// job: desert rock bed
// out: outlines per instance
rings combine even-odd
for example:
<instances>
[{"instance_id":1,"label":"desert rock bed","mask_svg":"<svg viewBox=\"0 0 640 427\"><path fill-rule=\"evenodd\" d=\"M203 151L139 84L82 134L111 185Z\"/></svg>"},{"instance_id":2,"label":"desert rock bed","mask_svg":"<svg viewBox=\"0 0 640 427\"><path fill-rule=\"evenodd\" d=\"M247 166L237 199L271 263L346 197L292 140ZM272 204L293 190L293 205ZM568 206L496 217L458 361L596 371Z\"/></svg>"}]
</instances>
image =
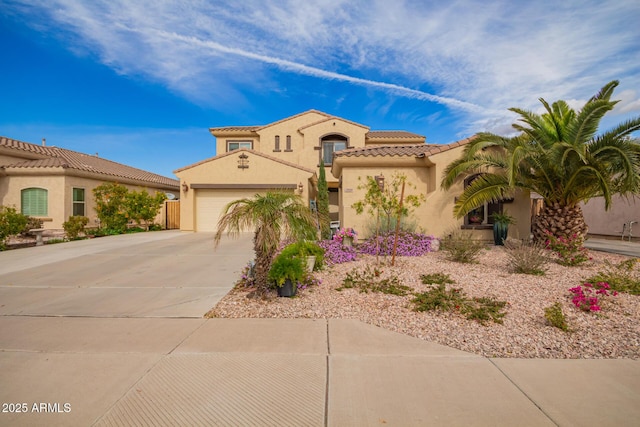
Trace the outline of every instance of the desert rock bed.
<instances>
[{"instance_id":1,"label":"desert rock bed","mask_svg":"<svg viewBox=\"0 0 640 427\"><path fill-rule=\"evenodd\" d=\"M592 260L585 265L577 267L565 267L550 262L545 276L537 276L508 273L508 259L502 248L492 247L481 254L478 264L461 264L448 261L442 252L435 252L419 257L401 257L396 259L396 265L380 265L382 279L393 273L418 293L430 288L420 282L420 274L447 273L456 283L450 286L460 288L470 297L490 297L508 302L503 324L489 323L484 326L457 313L433 311L429 312L416 312L412 310L412 295L398 296L375 293L362 293L357 289L338 290L346 273L357 267L361 272L366 265L375 266L375 257L360 255L357 261L332 266L313 274L321 280L321 284L298 292L296 298L277 298L274 291L265 299L247 298L250 288L236 287L211 310L208 316L228 318L340 318L355 319L393 331L487 357L528 358L640 358L640 297L623 293L605 298L601 312L595 313L581 311L572 304L568 290L602 269L604 260L617 263L628 257L591 251ZM547 324L543 310L557 301L561 303L571 331L564 332Z\"/></svg>"}]
</instances>

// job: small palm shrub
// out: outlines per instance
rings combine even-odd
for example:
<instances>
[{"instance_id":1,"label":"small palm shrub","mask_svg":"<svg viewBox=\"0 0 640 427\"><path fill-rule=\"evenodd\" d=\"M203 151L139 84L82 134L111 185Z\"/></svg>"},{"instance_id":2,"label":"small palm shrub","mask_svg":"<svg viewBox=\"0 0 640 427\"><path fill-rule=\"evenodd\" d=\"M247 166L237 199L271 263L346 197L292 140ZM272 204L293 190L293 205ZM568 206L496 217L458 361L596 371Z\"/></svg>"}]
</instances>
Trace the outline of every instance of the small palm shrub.
<instances>
[{"instance_id":1,"label":"small palm shrub","mask_svg":"<svg viewBox=\"0 0 640 427\"><path fill-rule=\"evenodd\" d=\"M70 240L75 240L79 238L79 234L84 231L85 226L88 224L89 220L86 216L70 216L69 219L62 224L67 238Z\"/></svg>"},{"instance_id":2,"label":"small palm shrub","mask_svg":"<svg viewBox=\"0 0 640 427\"><path fill-rule=\"evenodd\" d=\"M547 321L550 325L560 329L565 332L569 330L565 315L563 313L561 304L557 301L554 305L544 308L544 316Z\"/></svg>"},{"instance_id":3,"label":"small palm shrub","mask_svg":"<svg viewBox=\"0 0 640 427\"><path fill-rule=\"evenodd\" d=\"M608 283L611 289L619 292L623 292L635 295L640 295L640 268L635 268L640 266L639 258L632 258L613 265L610 261L605 261L605 267L594 276L587 279L587 282L593 283L604 282Z\"/></svg>"},{"instance_id":4,"label":"small palm shrub","mask_svg":"<svg viewBox=\"0 0 640 427\"><path fill-rule=\"evenodd\" d=\"M518 240L508 238L504 243L504 247L512 272L516 273L536 275L544 275L546 271L546 264L548 261L547 251L545 247L542 243Z\"/></svg>"},{"instance_id":5,"label":"small palm shrub","mask_svg":"<svg viewBox=\"0 0 640 427\"><path fill-rule=\"evenodd\" d=\"M477 263L477 258L486 245L481 240L473 239L470 233L464 233L457 230L454 231L445 238L441 240L441 250L446 253L446 258L452 261L463 263Z\"/></svg>"}]
</instances>

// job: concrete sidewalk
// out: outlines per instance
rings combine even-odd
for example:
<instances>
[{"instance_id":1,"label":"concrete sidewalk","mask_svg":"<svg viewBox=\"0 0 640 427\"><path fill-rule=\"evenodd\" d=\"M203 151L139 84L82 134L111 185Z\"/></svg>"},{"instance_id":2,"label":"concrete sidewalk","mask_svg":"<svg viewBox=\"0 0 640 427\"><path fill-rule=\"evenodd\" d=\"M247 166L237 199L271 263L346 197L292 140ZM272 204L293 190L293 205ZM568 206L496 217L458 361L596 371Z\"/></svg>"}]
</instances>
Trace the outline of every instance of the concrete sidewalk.
<instances>
[{"instance_id":1,"label":"concrete sidewalk","mask_svg":"<svg viewBox=\"0 0 640 427\"><path fill-rule=\"evenodd\" d=\"M617 239L606 239L590 238L585 241L585 245L588 249L607 252L620 254L633 257L640 257L640 243L624 241Z\"/></svg>"},{"instance_id":2,"label":"concrete sidewalk","mask_svg":"<svg viewBox=\"0 0 640 427\"><path fill-rule=\"evenodd\" d=\"M251 256L251 240L225 241L214 253L210 234L162 232L104 238L0 253L0 394L3 404L0 425L96 426L127 425L156 426L359 426L490 425L633 426L640 420L640 360L571 360L489 359L347 319L203 319L202 314L230 289L241 267Z\"/></svg>"},{"instance_id":3,"label":"concrete sidewalk","mask_svg":"<svg viewBox=\"0 0 640 427\"><path fill-rule=\"evenodd\" d=\"M0 322L2 402L26 403L27 413L1 413L0 425L114 426L119 425L168 426L365 426L374 425L407 426L441 425L446 426L554 426L634 426L640 418L640 362L632 360L547 360L489 359L398 334L352 320L268 319L151 319L29 318L1 317ZM34 412L42 402L59 412Z\"/></svg>"}]
</instances>

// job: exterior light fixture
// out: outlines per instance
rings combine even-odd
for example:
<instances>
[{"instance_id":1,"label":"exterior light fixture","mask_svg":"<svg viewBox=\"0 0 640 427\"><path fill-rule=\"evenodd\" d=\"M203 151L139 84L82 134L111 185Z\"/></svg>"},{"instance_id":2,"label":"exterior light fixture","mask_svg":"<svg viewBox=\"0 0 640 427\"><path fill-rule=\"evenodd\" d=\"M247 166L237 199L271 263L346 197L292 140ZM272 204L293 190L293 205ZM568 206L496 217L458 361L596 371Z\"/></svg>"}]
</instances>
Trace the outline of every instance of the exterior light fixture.
<instances>
[{"instance_id":1,"label":"exterior light fixture","mask_svg":"<svg viewBox=\"0 0 640 427\"><path fill-rule=\"evenodd\" d=\"M385 179L383 174L381 173L380 175L376 176L375 177L376 182L378 185L380 189L380 191L384 191L384 181Z\"/></svg>"},{"instance_id":2,"label":"exterior light fixture","mask_svg":"<svg viewBox=\"0 0 640 427\"><path fill-rule=\"evenodd\" d=\"M189 189L188 184L185 182L183 182L182 185L182 189L184 193L187 193Z\"/></svg>"},{"instance_id":3,"label":"exterior light fixture","mask_svg":"<svg viewBox=\"0 0 640 427\"><path fill-rule=\"evenodd\" d=\"M303 192L303 188L304 190L303 184L300 182L298 185L298 190L299 194L302 194Z\"/></svg>"}]
</instances>

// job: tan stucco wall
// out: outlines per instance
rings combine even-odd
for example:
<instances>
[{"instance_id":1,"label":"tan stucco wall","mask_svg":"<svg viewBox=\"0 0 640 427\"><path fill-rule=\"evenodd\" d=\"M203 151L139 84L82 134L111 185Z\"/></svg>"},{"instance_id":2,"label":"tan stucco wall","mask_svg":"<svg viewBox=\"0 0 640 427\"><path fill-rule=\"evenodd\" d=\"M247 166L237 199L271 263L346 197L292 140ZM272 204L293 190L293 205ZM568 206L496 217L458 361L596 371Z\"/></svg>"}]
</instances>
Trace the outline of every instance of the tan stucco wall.
<instances>
[{"instance_id":1,"label":"tan stucco wall","mask_svg":"<svg viewBox=\"0 0 640 427\"><path fill-rule=\"evenodd\" d=\"M458 147L431 157L431 161L436 164L430 166L422 159L396 159L394 164L393 159L385 158L386 165L367 166L363 164L375 162L373 158L351 158L347 166L341 168L342 179L340 216L342 227L353 227L361 233L366 229L366 223L375 220L366 212L358 216L351 206L356 202L364 199L365 190L356 188L365 181L366 176L374 176L383 174L388 182L396 171L407 175L407 182L413 184L405 186L405 196L411 194L421 194L425 197L420 207L415 209L410 219L416 219L419 225L425 233L441 237L463 225L463 219L454 219L453 210L456 196L463 192L463 184L462 179L447 191L441 190L440 185L446 165L459 157L465 147ZM509 214L517 218L518 223L510 227L509 236L523 238L530 236L530 207L529 194L520 192L516 197L514 202L504 205ZM472 230L475 236L484 240L493 240L492 230ZM356 166L359 161L363 166Z\"/></svg>"},{"instance_id":2,"label":"tan stucco wall","mask_svg":"<svg viewBox=\"0 0 640 427\"><path fill-rule=\"evenodd\" d=\"M95 203L92 190L105 182L89 178L66 175L61 171L47 169L38 174L20 175L0 178L0 205L13 206L20 212L21 206L21 190L28 188L42 188L48 190L48 213L44 220L43 227L47 229L62 229L62 225L73 213L72 188L85 188L85 215L90 219L88 227L97 226L97 216L95 210ZM167 192L167 190L161 190L153 188L122 184L130 190L140 191L144 188L151 194L155 194L156 191ZM163 224L164 213L163 209L156 218L155 222ZM177 195L178 191L173 191Z\"/></svg>"},{"instance_id":3,"label":"tan stucco wall","mask_svg":"<svg viewBox=\"0 0 640 427\"><path fill-rule=\"evenodd\" d=\"M246 151L238 151L237 155L234 153L228 156L211 160L188 169L183 170L176 173L182 184L186 183L190 187L187 192L181 191L180 202L181 231L193 231L195 226L195 204L197 189L190 188L191 185L204 184L242 184L249 185L253 184L266 185L273 184L275 189L280 184L292 184L298 186L301 182L303 186L302 199L308 201L310 188L309 179L313 176L311 172L283 164ZM248 155L248 169L238 169L238 156L243 152Z\"/></svg>"},{"instance_id":4,"label":"tan stucco wall","mask_svg":"<svg viewBox=\"0 0 640 427\"><path fill-rule=\"evenodd\" d=\"M216 138L217 155L227 152L227 141L253 140L253 149L264 153L270 156L311 169L317 170L320 161L321 151L317 149L321 138L331 134L340 134L348 138L349 147L363 147L365 143L365 136L368 130L367 128L336 118L328 120L326 116L315 112L309 112L266 127L258 131L258 138L234 136L222 136ZM276 135L280 137L280 151L274 151ZM286 151L286 141L287 135L291 136L291 151ZM328 166L325 170L329 183L333 179Z\"/></svg>"},{"instance_id":5,"label":"tan stucco wall","mask_svg":"<svg viewBox=\"0 0 640 427\"><path fill-rule=\"evenodd\" d=\"M605 205L603 197L594 198L581 206L584 214L585 220L589 228L588 232L591 234L607 236L621 236L621 232L624 224L630 221L638 221L638 224L633 224L633 236L640 236L640 197L626 199L620 196L614 196L612 199L612 205L609 211L605 211ZM625 236L627 236L626 229Z\"/></svg>"}]
</instances>

